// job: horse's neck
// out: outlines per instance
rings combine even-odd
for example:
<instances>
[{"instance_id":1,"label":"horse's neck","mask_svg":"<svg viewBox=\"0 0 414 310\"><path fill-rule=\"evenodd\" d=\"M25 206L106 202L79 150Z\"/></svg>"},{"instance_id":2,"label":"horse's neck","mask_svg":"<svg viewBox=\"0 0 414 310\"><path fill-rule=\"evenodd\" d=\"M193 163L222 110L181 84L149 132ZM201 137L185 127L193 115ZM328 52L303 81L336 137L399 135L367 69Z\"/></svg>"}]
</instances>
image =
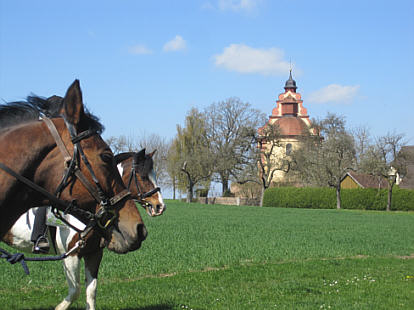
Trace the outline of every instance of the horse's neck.
<instances>
[{"instance_id":1,"label":"horse's neck","mask_svg":"<svg viewBox=\"0 0 414 310\"><path fill-rule=\"evenodd\" d=\"M3 133L0 137L0 154L1 162L6 165L19 174L23 174L29 170L33 172L42 161L55 147L55 143L53 138L47 130L43 127L41 122L37 121L25 125L17 126ZM5 176L0 174L0 178ZM30 174L25 176L30 178ZM3 187L1 192L4 192Z\"/></svg>"},{"instance_id":2,"label":"horse's neck","mask_svg":"<svg viewBox=\"0 0 414 310\"><path fill-rule=\"evenodd\" d=\"M3 132L0 136L0 161L9 167L17 173L26 177L36 183L50 183L50 175L41 172L45 169L51 170L51 166L45 165L41 168L40 167L45 159L56 147L53 138L41 122L37 121L14 127ZM37 195L27 195L28 187L0 169L0 215L0 237L2 237L17 219L32 206L41 205L42 201L41 197ZM54 192L53 187L44 189ZM36 175L43 176L36 180Z\"/></svg>"}]
</instances>

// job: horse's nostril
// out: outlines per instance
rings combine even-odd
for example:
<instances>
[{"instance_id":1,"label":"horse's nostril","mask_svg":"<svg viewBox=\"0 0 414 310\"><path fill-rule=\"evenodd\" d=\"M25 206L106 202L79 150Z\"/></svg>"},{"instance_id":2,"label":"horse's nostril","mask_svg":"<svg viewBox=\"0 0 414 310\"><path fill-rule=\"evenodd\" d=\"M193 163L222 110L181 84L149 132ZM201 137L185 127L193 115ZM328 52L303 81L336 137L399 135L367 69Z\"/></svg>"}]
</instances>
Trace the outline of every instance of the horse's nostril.
<instances>
[{"instance_id":1,"label":"horse's nostril","mask_svg":"<svg viewBox=\"0 0 414 310\"><path fill-rule=\"evenodd\" d=\"M139 239L143 241L144 240L146 239L148 233L147 232L146 228L144 224L138 224L137 226L137 230Z\"/></svg>"}]
</instances>

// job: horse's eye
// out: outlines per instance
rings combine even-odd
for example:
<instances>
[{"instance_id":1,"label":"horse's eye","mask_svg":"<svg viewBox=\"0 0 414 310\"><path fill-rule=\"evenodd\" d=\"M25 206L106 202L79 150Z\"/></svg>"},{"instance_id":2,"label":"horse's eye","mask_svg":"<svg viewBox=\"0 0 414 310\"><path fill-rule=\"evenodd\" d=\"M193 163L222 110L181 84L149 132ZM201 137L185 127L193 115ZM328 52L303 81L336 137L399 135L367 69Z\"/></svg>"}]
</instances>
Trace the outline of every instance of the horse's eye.
<instances>
[{"instance_id":1,"label":"horse's eye","mask_svg":"<svg viewBox=\"0 0 414 310\"><path fill-rule=\"evenodd\" d=\"M110 153L102 153L104 154L100 154L101 159L105 162L108 163L110 163L113 159L113 155Z\"/></svg>"}]
</instances>

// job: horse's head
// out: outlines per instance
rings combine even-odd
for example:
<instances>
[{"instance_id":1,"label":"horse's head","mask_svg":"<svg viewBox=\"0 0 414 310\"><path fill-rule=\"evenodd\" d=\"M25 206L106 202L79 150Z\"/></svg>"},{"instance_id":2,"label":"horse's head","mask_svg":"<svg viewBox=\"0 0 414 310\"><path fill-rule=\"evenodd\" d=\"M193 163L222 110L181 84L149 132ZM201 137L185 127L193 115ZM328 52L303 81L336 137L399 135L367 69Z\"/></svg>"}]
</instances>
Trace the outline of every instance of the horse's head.
<instances>
[{"instance_id":1,"label":"horse's head","mask_svg":"<svg viewBox=\"0 0 414 310\"><path fill-rule=\"evenodd\" d=\"M95 213L94 219L87 225L91 227L90 231L98 232L105 238L108 249L118 253L124 253L138 249L142 241L146 239L147 232L140 215L131 196L127 190L118 172L112 151L100 136L100 130L96 118L85 112L79 83L77 79L69 88L59 108L60 118L52 118L53 124L64 146L59 146L59 138L54 134L49 122L45 122L57 143L40 165L38 183L44 183L46 188L56 188L56 184L60 184L57 191L61 199L67 201L76 200L76 205L80 208ZM42 134L50 134L46 128ZM87 223L89 219L81 218L80 219Z\"/></svg>"},{"instance_id":2,"label":"horse's head","mask_svg":"<svg viewBox=\"0 0 414 310\"><path fill-rule=\"evenodd\" d=\"M121 153L115 156L115 160L118 165L118 169L120 172L123 180L132 194L145 209L150 216L157 216L163 214L167 206L164 204L160 189L157 185L156 180L156 175L154 169L153 160L154 150L152 153L146 154L144 149L138 152L131 152Z\"/></svg>"}]
</instances>

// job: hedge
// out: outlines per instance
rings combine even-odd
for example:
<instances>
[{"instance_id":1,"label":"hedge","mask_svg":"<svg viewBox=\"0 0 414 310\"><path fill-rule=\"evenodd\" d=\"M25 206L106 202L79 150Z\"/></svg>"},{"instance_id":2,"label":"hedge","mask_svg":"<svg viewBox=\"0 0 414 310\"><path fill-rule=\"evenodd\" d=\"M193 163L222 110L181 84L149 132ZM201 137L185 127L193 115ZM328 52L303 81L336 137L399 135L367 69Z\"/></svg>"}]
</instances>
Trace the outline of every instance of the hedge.
<instances>
[{"instance_id":1,"label":"hedge","mask_svg":"<svg viewBox=\"0 0 414 310\"><path fill-rule=\"evenodd\" d=\"M279 188L268 188L265 192L263 202L263 206L268 207L301 208L324 209L336 209L336 190L333 188L317 188L307 187L303 188L287 187L281 187ZM375 210L386 210L387 202L388 189L382 189L381 190L370 188L364 189L360 188L356 189L341 189L341 208L346 209ZM414 190L401 189L396 186L393 190L391 210L410 211L414 211Z\"/></svg>"}]
</instances>

